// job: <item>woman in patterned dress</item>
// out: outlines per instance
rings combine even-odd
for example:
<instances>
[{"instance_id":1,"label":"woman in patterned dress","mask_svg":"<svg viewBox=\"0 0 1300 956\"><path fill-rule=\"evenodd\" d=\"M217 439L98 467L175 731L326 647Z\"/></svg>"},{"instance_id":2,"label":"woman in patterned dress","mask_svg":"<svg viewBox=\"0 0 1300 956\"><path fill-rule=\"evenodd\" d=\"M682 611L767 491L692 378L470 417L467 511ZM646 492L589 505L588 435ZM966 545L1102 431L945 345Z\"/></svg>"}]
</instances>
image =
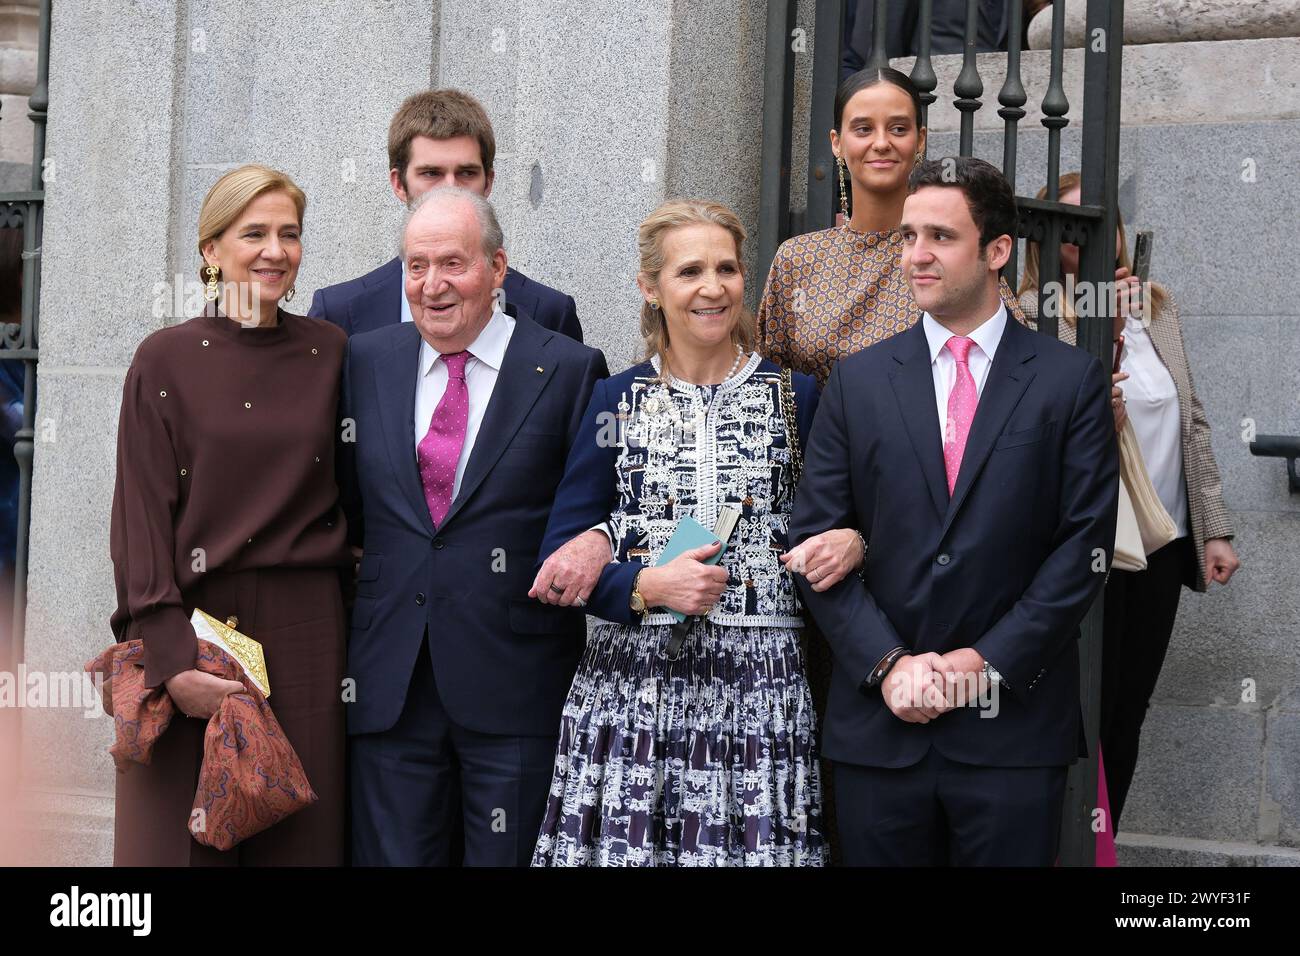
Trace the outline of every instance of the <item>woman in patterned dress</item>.
<instances>
[{"instance_id":1,"label":"woman in patterned dress","mask_svg":"<svg viewBox=\"0 0 1300 956\"><path fill-rule=\"evenodd\" d=\"M543 556L598 525L607 529L614 550L586 604L598 619L563 709L556 765L533 865L823 865L827 853L821 826L821 786L814 751L815 719L798 636L802 621L793 580L781 562L802 447L816 407L816 385L807 375L789 376L754 351L753 316L743 307L742 226L735 214L720 204L691 200L664 203L641 226L639 238L646 361L597 384L548 524ZM657 565L667 541L685 515L712 529L724 505L741 513L718 567L707 562L720 551L718 541ZM674 655L671 609L695 617L679 652ZM562 593L572 583L550 576L548 561L539 575L540 591Z\"/></svg>"}]
</instances>

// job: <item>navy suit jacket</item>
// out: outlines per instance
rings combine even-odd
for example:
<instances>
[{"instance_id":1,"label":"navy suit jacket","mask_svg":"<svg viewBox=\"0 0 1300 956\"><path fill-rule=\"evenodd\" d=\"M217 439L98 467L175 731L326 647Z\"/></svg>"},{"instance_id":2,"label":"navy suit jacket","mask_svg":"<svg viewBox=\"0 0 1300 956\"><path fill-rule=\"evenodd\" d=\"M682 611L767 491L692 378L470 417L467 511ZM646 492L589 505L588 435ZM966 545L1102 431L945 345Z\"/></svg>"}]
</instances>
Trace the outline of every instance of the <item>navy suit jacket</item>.
<instances>
[{"instance_id":1,"label":"navy suit jacket","mask_svg":"<svg viewBox=\"0 0 1300 956\"><path fill-rule=\"evenodd\" d=\"M582 611L543 605L528 598L542 538L566 461L595 382L608 374L604 355L522 317L518 318L457 495L440 527L433 526L418 473L413 424L421 336L413 323L399 323L349 339L341 390L340 490L353 542L363 547L349 641L347 674L355 680L355 701L348 704L348 731L355 734L389 730L399 718L426 628L438 693L452 720L482 734L554 736L586 636Z\"/></svg>"},{"instance_id":2,"label":"navy suit jacket","mask_svg":"<svg viewBox=\"0 0 1300 956\"><path fill-rule=\"evenodd\" d=\"M327 320L339 326L350 336L401 322L402 271L400 258L395 258L365 275L317 290L309 310L310 316ZM581 343L582 335L573 298L508 268L503 285L506 301L545 328L560 332Z\"/></svg>"},{"instance_id":3,"label":"navy suit jacket","mask_svg":"<svg viewBox=\"0 0 1300 956\"><path fill-rule=\"evenodd\" d=\"M954 492L949 497L929 351L922 323L837 363L822 394L791 522L791 539L796 543L830 528L858 528L868 542L863 581L853 574L820 595L797 578L810 609L833 651L833 672L822 741L824 754L833 760L875 767L907 767L921 760L932 745L948 759L982 766L1056 766L1068 764L1082 753L1077 626L1103 586L1113 550L1118 490L1118 453L1109 398L1109 377L1095 356L1009 321L993 360L970 430ZM881 658L899 644L918 654L974 647L1008 682L991 708L959 707L926 724L906 723L889 712L880 689L861 687Z\"/></svg>"}]
</instances>

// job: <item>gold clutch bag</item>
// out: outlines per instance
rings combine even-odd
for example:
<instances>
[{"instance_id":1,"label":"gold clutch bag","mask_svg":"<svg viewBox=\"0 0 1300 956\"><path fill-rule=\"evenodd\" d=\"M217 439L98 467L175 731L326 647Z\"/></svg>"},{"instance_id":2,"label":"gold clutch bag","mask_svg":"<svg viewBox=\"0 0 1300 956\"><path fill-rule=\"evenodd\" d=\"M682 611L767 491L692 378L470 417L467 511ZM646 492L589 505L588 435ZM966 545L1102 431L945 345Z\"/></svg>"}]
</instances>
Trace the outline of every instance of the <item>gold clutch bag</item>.
<instances>
[{"instance_id":1,"label":"gold clutch bag","mask_svg":"<svg viewBox=\"0 0 1300 956\"><path fill-rule=\"evenodd\" d=\"M223 623L205 612L196 608L191 618L191 623L197 637L220 647L236 661L265 698L269 698L270 690L263 649L260 643L235 629L238 623L237 619L232 617Z\"/></svg>"}]
</instances>

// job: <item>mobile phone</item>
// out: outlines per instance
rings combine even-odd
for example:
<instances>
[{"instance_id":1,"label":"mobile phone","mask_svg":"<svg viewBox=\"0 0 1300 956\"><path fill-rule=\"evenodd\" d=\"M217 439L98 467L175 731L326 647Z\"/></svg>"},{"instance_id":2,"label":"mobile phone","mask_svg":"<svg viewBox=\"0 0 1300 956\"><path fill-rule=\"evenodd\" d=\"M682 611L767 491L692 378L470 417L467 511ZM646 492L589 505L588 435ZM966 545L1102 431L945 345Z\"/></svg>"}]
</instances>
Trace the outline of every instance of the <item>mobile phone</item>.
<instances>
[{"instance_id":1,"label":"mobile phone","mask_svg":"<svg viewBox=\"0 0 1300 956\"><path fill-rule=\"evenodd\" d=\"M1152 231L1140 231L1136 233L1134 250L1132 274L1144 285L1149 281L1149 277L1153 235Z\"/></svg>"}]
</instances>

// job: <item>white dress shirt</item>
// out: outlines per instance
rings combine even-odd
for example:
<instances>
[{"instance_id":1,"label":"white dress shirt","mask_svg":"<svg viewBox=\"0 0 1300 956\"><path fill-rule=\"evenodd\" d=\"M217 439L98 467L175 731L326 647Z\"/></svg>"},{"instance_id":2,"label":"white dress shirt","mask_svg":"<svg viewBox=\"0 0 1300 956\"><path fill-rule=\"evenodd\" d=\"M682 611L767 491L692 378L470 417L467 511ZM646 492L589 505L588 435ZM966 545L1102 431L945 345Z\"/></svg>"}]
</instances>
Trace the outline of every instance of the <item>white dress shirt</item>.
<instances>
[{"instance_id":1,"label":"white dress shirt","mask_svg":"<svg viewBox=\"0 0 1300 956\"><path fill-rule=\"evenodd\" d=\"M490 320L468 349L472 356L466 363L465 374L469 403L465 441L457 465L452 493L452 501L458 495L465 470L487 407L495 386L505 353L515 326L515 320L499 309L494 309ZM446 390L448 375L446 363L439 360L441 354L425 341L421 341L413 426L416 449L429 430L432 417Z\"/></svg>"},{"instance_id":2,"label":"white dress shirt","mask_svg":"<svg viewBox=\"0 0 1300 956\"><path fill-rule=\"evenodd\" d=\"M1176 387L1171 375L1156 351L1148 333L1139 318L1126 317L1121 369L1131 377L1119 384L1126 401L1126 409L1150 478L1160 500L1176 525L1178 538L1189 534L1188 509L1183 462L1180 411Z\"/></svg>"},{"instance_id":3,"label":"white dress shirt","mask_svg":"<svg viewBox=\"0 0 1300 956\"><path fill-rule=\"evenodd\" d=\"M946 441L949 396L955 382L957 368L955 357L945 345L954 335L926 311L921 319L929 347L935 391L941 442ZM977 389L977 395L981 395L997 348L1003 335L1008 317L1005 305L999 305L998 311L968 335L974 343L967 356L967 361Z\"/></svg>"}]
</instances>

